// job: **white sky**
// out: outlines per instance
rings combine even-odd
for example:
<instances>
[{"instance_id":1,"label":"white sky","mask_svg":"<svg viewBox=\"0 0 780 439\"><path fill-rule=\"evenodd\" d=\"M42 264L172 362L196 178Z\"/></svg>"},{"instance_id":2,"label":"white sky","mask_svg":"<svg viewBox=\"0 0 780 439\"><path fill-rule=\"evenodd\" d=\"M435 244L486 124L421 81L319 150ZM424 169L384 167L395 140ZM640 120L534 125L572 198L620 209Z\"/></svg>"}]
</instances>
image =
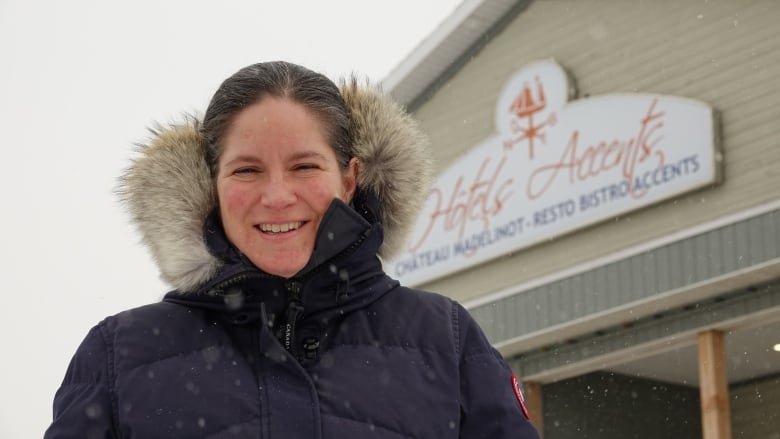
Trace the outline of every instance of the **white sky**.
<instances>
[{"instance_id":1,"label":"white sky","mask_svg":"<svg viewBox=\"0 0 780 439\"><path fill-rule=\"evenodd\" d=\"M0 253L3 284L0 317L0 438L40 438L51 419L51 400L64 375L70 357L90 327L109 314L158 300L167 289L158 279L156 269L112 192L117 177L133 155L133 143L146 139L146 128L154 121L173 121L184 111L203 111L219 82L240 68L258 61L282 59L301 64L335 78L355 72L379 81L458 6L461 0L328 1L204 0L66 1L0 0L0 147L3 169L0 173L0 199L4 205L0 221Z\"/></svg>"}]
</instances>

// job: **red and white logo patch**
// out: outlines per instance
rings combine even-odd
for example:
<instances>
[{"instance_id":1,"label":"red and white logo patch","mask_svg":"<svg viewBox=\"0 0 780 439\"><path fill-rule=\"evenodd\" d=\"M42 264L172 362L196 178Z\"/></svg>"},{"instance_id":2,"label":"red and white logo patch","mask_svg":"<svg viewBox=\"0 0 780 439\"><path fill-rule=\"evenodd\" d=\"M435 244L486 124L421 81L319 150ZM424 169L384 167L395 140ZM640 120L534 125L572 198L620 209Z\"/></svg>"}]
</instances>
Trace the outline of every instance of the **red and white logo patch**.
<instances>
[{"instance_id":1,"label":"red and white logo patch","mask_svg":"<svg viewBox=\"0 0 780 439\"><path fill-rule=\"evenodd\" d=\"M527 420L531 420L530 415L525 403L525 400L521 390L520 383L516 376L517 375L512 374L511 381L513 390L522 410L523 413Z\"/></svg>"}]
</instances>

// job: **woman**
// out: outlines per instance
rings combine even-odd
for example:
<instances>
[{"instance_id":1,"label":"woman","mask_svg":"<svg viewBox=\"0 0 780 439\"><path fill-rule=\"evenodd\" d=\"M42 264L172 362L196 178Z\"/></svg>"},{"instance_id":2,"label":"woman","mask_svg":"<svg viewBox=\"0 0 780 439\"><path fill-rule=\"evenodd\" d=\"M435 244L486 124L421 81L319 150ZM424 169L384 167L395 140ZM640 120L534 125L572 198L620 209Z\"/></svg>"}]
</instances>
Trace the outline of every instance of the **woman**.
<instances>
[{"instance_id":1,"label":"woman","mask_svg":"<svg viewBox=\"0 0 780 439\"><path fill-rule=\"evenodd\" d=\"M322 75L285 62L250 65L226 80L216 92L202 120L159 130L123 178L122 193L166 280L176 288L160 302L108 317L91 330L76 353L54 401L54 419L46 438L300 438L536 438L508 368L464 309L445 297L403 287L383 273L378 253L387 256L399 248L427 189L428 162L421 136L411 118L375 90L351 82L339 88Z\"/></svg>"}]
</instances>

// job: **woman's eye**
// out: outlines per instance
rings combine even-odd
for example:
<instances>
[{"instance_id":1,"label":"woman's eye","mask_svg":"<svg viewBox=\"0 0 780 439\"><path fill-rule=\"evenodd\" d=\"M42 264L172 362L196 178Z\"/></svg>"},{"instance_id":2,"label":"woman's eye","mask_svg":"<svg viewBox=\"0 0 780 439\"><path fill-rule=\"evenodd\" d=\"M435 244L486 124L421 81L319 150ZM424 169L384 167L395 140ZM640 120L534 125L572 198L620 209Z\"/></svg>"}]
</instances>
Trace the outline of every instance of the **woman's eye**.
<instances>
[{"instance_id":1,"label":"woman's eye","mask_svg":"<svg viewBox=\"0 0 780 439\"><path fill-rule=\"evenodd\" d=\"M308 170L319 169L319 166L313 163L300 163L293 166L294 171L295 170Z\"/></svg>"},{"instance_id":2,"label":"woman's eye","mask_svg":"<svg viewBox=\"0 0 780 439\"><path fill-rule=\"evenodd\" d=\"M245 176L253 175L259 171L255 168L240 168L233 171L234 175Z\"/></svg>"}]
</instances>

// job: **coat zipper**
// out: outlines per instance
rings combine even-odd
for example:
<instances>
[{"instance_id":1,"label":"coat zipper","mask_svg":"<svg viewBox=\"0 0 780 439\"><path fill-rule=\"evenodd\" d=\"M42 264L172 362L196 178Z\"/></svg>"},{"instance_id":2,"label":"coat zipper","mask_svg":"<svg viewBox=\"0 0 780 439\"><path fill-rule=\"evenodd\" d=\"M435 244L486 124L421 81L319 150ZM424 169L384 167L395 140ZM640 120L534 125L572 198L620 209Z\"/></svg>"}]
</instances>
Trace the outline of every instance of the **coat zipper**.
<instances>
[{"instance_id":1,"label":"coat zipper","mask_svg":"<svg viewBox=\"0 0 780 439\"><path fill-rule=\"evenodd\" d=\"M290 299L287 306L284 332L283 337L283 343L284 347L288 352L292 352L292 348L295 336L295 327L298 320L302 316L304 309L301 300L301 290L302 286L300 282L296 281L290 281L285 285L290 294Z\"/></svg>"},{"instance_id":2,"label":"coat zipper","mask_svg":"<svg viewBox=\"0 0 780 439\"><path fill-rule=\"evenodd\" d=\"M302 317L304 310L301 298L302 290L304 282L318 273L323 270L325 265L323 264L305 275L304 277L297 280L295 278L286 280L285 286L290 294L290 298L285 315L286 320L284 324L280 342L289 353L296 354L293 350L295 339L295 331L298 320ZM224 281L211 289L209 292L215 295L223 292L231 286L235 285L245 280L255 278L279 278L262 272L249 272L237 275ZM365 241L368 235L364 234L361 237L340 253L332 258L331 263L340 261L348 257Z\"/></svg>"},{"instance_id":3,"label":"coat zipper","mask_svg":"<svg viewBox=\"0 0 780 439\"><path fill-rule=\"evenodd\" d=\"M296 325L298 321L302 316L304 312L301 295L304 283L319 272L325 269L326 265L322 264L299 279L292 278L285 284L286 288L290 294L290 298L286 312L286 319L280 342L281 342L286 350L298 358L297 354L293 348L296 338ZM368 235L364 234L347 248L337 255L330 259L330 263L338 262L350 256L366 239ZM306 343L310 346L315 346L315 343ZM307 357L313 354L307 350ZM318 341L315 347L319 347Z\"/></svg>"}]
</instances>

